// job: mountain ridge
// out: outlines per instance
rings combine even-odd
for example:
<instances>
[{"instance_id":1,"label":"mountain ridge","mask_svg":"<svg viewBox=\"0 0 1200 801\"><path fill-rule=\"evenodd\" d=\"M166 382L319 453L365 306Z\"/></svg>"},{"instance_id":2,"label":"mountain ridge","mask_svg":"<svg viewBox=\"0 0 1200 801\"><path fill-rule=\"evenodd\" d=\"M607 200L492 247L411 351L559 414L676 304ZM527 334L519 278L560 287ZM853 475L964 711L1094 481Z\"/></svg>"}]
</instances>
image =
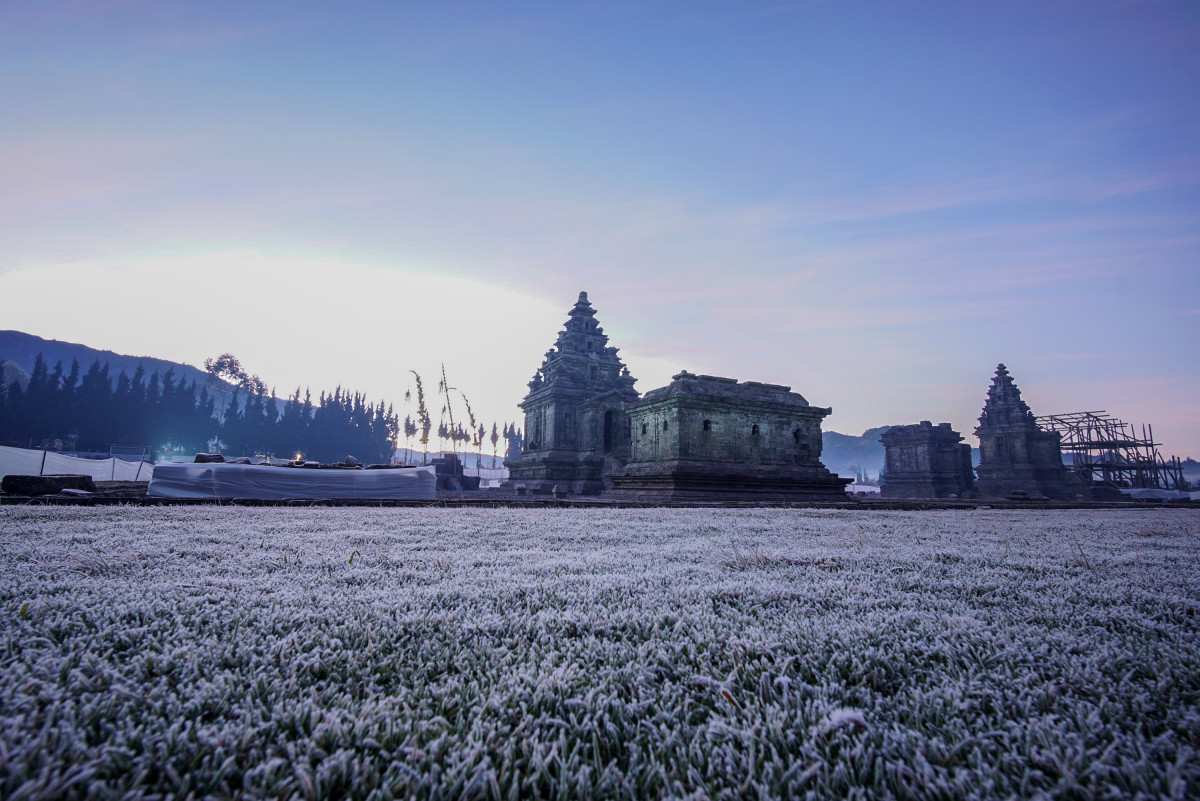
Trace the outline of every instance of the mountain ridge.
<instances>
[{"instance_id":1,"label":"mountain ridge","mask_svg":"<svg viewBox=\"0 0 1200 801\"><path fill-rule=\"evenodd\" d=\"M99 360L101 364L108 363L111 377L114 383L122 370L131 377L140 364L148 375L157 372L162 376L170 369L174 369L176 378L202 385L209 377L206 371L193 365L147 356L132 356L108 350L99 350L82 344L44 338L14 330L0 330L0 363L8 362L17 367L16 378L26 384L37 355L41 353L49 368L53 369L56 362L62 361L64 370L68 372L72 359L78 359L82 371L86 371L93 361ZM5 380L12 381L8 374L14 371L5 363L4 368Z\"/></svg>"}]
</instances>

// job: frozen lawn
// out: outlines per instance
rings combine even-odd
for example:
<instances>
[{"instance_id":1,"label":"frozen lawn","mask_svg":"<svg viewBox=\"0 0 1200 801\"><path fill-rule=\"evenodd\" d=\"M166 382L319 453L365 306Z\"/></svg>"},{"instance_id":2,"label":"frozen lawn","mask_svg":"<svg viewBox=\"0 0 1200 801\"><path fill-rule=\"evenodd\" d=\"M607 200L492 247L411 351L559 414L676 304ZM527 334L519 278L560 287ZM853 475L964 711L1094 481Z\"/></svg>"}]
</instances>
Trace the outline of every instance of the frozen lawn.
<instances>
[{"instance_id":1,"label":"frozen lawn","mask_svg":"<svg viewBox=\"0 0 1200 801\"><path fill-rule=\"evenodd\" d=\"M839 512L796 510L559 510L5 507L0 507L0 798L251 795L285 797L825 797L1198 796L1200 786L1200 513L1174 510L1103 512Z\"/></svg>"}]
</instances>

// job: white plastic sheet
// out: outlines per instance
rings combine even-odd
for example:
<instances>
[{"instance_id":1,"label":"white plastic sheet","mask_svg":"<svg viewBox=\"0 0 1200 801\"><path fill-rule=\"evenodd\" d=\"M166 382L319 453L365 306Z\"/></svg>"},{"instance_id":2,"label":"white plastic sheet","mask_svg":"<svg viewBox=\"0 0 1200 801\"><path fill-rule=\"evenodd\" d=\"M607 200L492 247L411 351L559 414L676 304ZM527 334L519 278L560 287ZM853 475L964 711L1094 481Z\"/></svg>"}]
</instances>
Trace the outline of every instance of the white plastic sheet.
<instances>
[{"instance_id":1,"label":"white plastic sheet","mask_svg":"<svg viewBox=\"0 0 1200 801\"><path fill-rule=\"evenodd\" d=\"M101 460L84 459L52 452L0 446L0 477L7 475L44 475L69 474L90 476L94 481L150 481L154 466L146 462L121 460L112 458Z\"/></svg>"},{"instance_id":2,"label":"white plastic sheet","mask_svg":"<svg viewBox=\"0 0 1200 801\"><path fill-rule=\"evenodd\" d=\"M0 477L7 475L41 475L43 452L20 448L0 446Z\"/></svg>"},{"instance_id":3,"label":"white plastic sheet","mask_svg":"<svg viewBox=\"0 0 1200 801\"><path fill-rule=\"evenodd\" d=\"M111 458L104 460L90 460L53 453L47 453L43 474L77 474L90 475L95 481L149 481L154 466L140 461L129 461Z\"/></svg>"},{"instance_id":4,"label":"white plastic sheet","mask_svg":"<svg viewBox=\"0 0 1200 801\"><path fill-rule=\"evenodd\" d=\"M1171 500L1190 499L1190 493L1180 491L1150 488L1142 489L1119 489L1122 493L1135 499L1142 500L1158 499L1161 500Z\"/></svg>"},{"instance_id":5,"label":"white plastic sheet","mask_svg":"<svg viewBox=\"0 0 1200 801\"><path fill-rule=\"evenodd\" d=\"M183 499L208 498L227 498L271 500L433 500L436 493L436 475L433 467L369 470L314 469L221 463L202 464L158 464L149 485L148 496Z\"/></svg>"}]
</instances>

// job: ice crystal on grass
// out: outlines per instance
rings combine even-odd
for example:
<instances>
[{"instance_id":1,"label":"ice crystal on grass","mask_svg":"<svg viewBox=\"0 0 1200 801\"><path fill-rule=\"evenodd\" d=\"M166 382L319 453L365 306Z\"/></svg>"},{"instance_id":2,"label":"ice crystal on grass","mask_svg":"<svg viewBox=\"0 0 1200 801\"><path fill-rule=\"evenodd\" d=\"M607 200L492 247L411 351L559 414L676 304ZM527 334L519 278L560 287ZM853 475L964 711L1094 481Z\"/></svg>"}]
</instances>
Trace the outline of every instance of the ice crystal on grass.
<instances>
[{"instance_id":1,"label":"ice crystal on grass","mask_svg":"<svg viewBox=\"0 0 1200 801\"><path fill-rule=\"evenodd\" d=\"M953 511L920 513L751 510L280 509L206 506L165 508L0 507L0 796L7 798L229 797L328 798L706 797L1005 797L1043 795L1183 797L1200 793L1200 515L1175 509L1126 512Z\"/></svg>"}]
</instances>

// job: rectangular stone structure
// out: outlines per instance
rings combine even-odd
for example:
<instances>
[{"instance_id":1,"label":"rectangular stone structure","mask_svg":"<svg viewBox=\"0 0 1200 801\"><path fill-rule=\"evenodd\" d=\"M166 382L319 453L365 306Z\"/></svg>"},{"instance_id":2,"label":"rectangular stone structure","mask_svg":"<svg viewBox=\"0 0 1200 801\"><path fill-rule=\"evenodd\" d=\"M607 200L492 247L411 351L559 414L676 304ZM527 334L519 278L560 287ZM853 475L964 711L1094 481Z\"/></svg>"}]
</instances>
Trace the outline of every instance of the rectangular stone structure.
<instances>
[{"instance_id":1,"label":"rectangular stone structure","mask_svg":"<svg viewBox=\"0 0 1200 801\"><path fill-rule=\"evenodd\" d=\"M963 436L952 429L950 423L941 423L935 426L929 421L922 421L918 424L892 427L883 434L880 441L885 447L885 465L880 494L886 498L930 498L962 497L972 492L974 481L970 446L962 442Z\"/></svg>"},{"instance_id":2,"label":"rectangular stone structure","mask_svg":"<svg viewBox=\"0 0 1200 801\"><path fill-rule=\"evenodd\" d=\"M833 410L814 406L785 386L693 374L683 370L665 387L647 392L642 399L625 407L631 430L629 462L608 475L613 495L658 500L718 500L779 501L846 500L845 487L851 480L833 475L821 463L821 420Z\"/></svg>"}]
</instances>

